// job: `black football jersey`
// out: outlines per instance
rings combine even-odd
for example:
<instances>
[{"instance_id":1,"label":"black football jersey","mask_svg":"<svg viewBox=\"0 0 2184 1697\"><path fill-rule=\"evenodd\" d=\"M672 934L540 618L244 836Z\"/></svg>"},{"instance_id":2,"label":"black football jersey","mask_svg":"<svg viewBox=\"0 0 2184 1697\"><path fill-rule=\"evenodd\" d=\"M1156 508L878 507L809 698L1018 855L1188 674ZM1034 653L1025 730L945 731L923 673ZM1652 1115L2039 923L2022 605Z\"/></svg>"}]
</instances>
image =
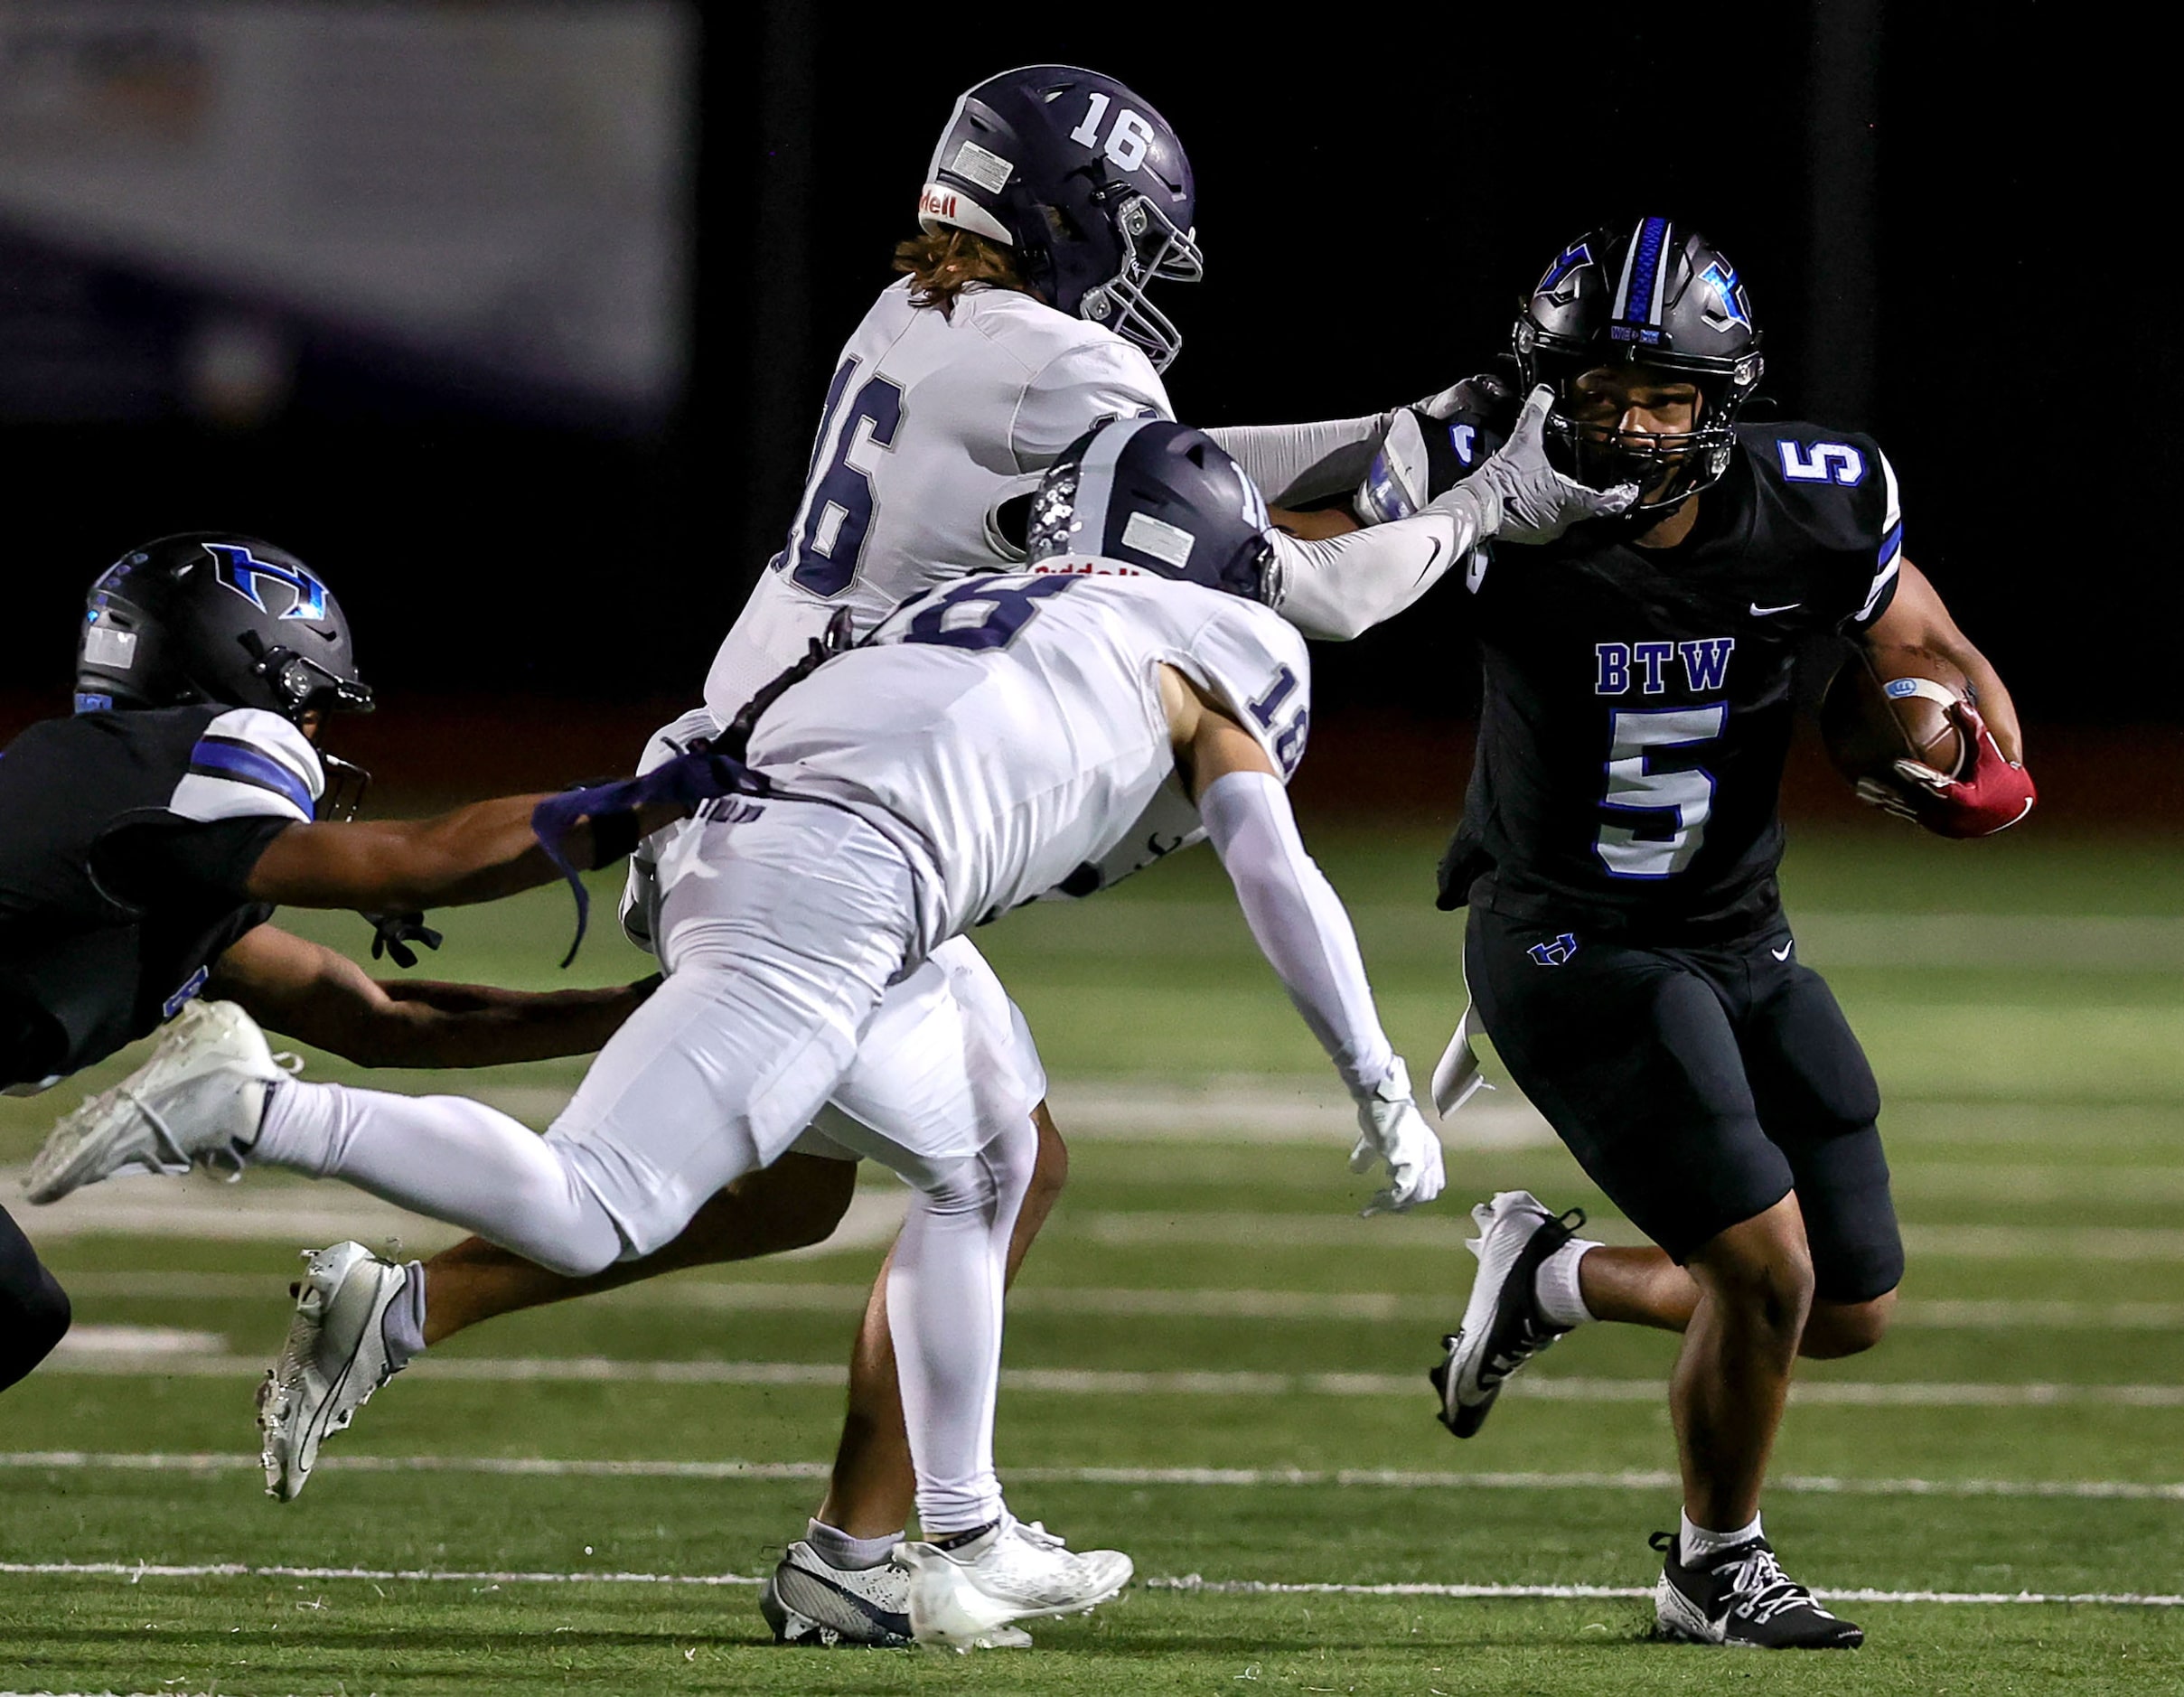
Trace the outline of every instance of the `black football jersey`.
<instances>
[{"instance_id":1,"label":"black football jersey","mask_svg":"<svg viewBox=\"0 0 2184 1697\"><path fill-rule=\"evenodd\" d=\"M217 957L273 911L248 897L245 885L265 847L288 825L311 820L324 777L312 744L287 720L261 710L199 706L155 710L91 712L32 725L0 756L0 1085L33 1084L85 1067L153 1029L201 990Z\"/></svg>"},{"instance_id":2,"label":"black football jersey","mask_svg":"<svg viewBox=\"0 0 2184 1697\"><path fill-rule=\"evenodd\" d=\"M1673 548L1639 548L1621 523L1589 521L1544 548L1507 546L1469 561L1466 577L1483 657L1485 686L1478 747L1460 830L1447 868L1454 895L1516 918L1626 936L1698 939L1761 923L1777 910L1778 789L1791 730L1793 657L1816 633L1857 632L1881 616L1895 592L1902 530L1894 472L1870 438L1804 423L1740 424L1728 473L1701 495L1693 533Z\"/></svg>"}]
</instances>

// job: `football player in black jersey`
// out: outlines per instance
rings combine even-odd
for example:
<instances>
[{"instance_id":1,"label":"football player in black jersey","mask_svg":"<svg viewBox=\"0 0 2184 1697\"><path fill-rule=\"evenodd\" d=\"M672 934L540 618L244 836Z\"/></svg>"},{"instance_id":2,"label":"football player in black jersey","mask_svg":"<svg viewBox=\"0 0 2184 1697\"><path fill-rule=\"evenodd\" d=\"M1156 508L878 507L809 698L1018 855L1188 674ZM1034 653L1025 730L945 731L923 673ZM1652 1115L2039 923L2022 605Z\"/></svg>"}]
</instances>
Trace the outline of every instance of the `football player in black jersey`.
<instances>
[{"instance_id":1,"label":"football player in black jersey","mask_svg":"<svg viewBox=\"0 0 2184 1697\"><path fill-rule=\"evenodd\" d=\"M1982 835L2020 820L2034 800L2008 690L1903 551L1897 477L1870 438L1819 426L1739 421L1763 366L1748 292L1729 258L1683 225L1654 216L1569 243L1523 306L1514 342L1524 386L1553 390L1550 433L1565 466L1596 486L1635 481L1644 492L1627 515L1584 523L1548 546L1474 553L1465 575L1486 684L1479 742L1462 823L1442 867L1442 906L1469 906L1464 963L1474 1002L1435 1083L1445 1111L1476 1083L1467 1034L1478 1028L1594 1180L1659 1248L1602 1248L1524 1192L1505 1192L1476 1209L1480 1275L1436 1383L1456 1435L1476 1433L1508 1375L1561 1333L1589 1318L1617 1319L1683 1333L1670 1397L1685 1481L1682 1527L1654 1540L1666 1559L1655 1601L1664 1636L1711 1643L1847 1647L1863 1637L1784 1574L1761 1533L1758 1496L1796 1356L1839 1357L1871 1347L1886 1330L1903 1263L1870 1067L1825 983L1801 962L1779 899L1777 793L1791 728L1793 654L1815 636L1930 650L1956 662L1978 695L1958 718L1977 755L1959 775L1910 770L1885 800L1946 835ZM1508 430L1514 398L1410 428L1360 492L1361 517L1391 518L1481 461Z\"/></svg>"},{"instance_id":2,"label":"football player in black jersey","mask_svg":"<svg viewBox=\"0 0 2184 1697\"><path fill-rule=\"evenodd\" d=\"M368 1065L471 1066L595 1051L650 991L647 984L539 994L424 981L377 982L348 959L267 924L277 904L401 915L436 905L483 901L560 876L533 839L530 796L485 802L428 821L322 824L330 773L361 774L316 750L315 733L328 714L370 708L371 693L357 676L345 617L326 584L295 557L253 538L207 532L173 537L134 549L96 580L80 636L75 716L33 724L0 757L0 1086L20 1094L49 1086L172 1020L189 1027L237 1003L274 1029ZM29 1373L68 1329L68 1300L12 1221L0 1210L0 1390ZM403 962L421 924L389 920L380 931ZM633 822L599 832L633 841Z\"/></svg>"}]
</instances>

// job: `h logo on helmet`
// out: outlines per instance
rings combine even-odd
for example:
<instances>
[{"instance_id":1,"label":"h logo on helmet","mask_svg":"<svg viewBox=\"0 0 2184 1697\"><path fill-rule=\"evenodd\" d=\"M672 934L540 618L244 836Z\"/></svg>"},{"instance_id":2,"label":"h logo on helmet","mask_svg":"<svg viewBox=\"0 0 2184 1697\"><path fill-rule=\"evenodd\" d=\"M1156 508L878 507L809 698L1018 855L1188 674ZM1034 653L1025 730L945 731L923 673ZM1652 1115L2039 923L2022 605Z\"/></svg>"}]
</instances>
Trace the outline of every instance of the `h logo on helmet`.
<instances>
[{"instance_id":1,"label":"h logo on helmet","mask_svg":"<svg viewBox=\"0 0 2184 1697\"><path fill-rule=\"evenodd\" d=\"M327 617L327 592L324 586L305 569L258 559L245 545L208 543L202 545L215 561L214 578L265 612L272 613L261 593L260 583L269 581L285 586L292 592L292 604L275 616L318 623Z\"/></svg>"},{"instance_id":2,"label":"h logo on helmet","mask_svg":"<svg viewBox=\"0 0 2184 1697\"><path fill-rule=\"evenodd\" d=\"M1700 275L1700 280L1711 287L1720 302L1721 316L1729 323L1740 324L1748 330L1752 328L1748 302L1735 268L1718 259L1710 263ZM1715 314L1706 314L1711 319Z\"/></svg>"},{"instance_id":3,"label":"h logo on helmet","mask_svg":"<svg viewBox=\"0 0 2184 1697\"><path fill-rule=\"evenodd\" d=\"M1570 274L1583 266L1594 262L1589 243L1582 239L1568 245L1551 265L1535 289L1534 294L1552 294Z\"/></svg>"}]
</instances>

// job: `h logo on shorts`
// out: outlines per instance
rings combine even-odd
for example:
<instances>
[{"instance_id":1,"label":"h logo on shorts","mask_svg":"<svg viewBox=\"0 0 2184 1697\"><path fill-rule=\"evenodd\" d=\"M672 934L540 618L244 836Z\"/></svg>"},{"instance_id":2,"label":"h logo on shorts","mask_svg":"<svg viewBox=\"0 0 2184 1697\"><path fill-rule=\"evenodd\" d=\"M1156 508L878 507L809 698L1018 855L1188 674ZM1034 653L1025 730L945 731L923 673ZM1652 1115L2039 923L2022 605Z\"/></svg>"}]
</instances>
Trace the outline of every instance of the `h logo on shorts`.
<instances>
[{"instance_id":1,"label":"h logo on shorts","mask_svg":"<svg viewBox=\"0 0 2184 1697\"><path fill-rule=\"evenodd\" d=\"M1551 967L1561 965L1574 956L1579 945L1574 934L1565 932L1550 942L1532 945L1527 952L1536 964Z\"/></svg>"}]
</instances>

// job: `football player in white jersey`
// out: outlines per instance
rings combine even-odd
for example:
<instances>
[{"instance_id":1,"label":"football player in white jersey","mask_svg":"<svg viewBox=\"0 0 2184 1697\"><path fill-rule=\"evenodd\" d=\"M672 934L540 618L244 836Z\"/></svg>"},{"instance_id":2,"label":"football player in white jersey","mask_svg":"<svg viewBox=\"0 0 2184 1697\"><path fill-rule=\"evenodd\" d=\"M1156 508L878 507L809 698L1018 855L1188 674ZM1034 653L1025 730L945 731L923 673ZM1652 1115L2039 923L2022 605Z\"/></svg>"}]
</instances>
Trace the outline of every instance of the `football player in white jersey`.
<instances>
[{"instance_id":1,"label":"football player in white jersey","mask_svg":"<svg viewBox=\"0 0 2184 1697\"><path fill-rule=\"evenodd\" d=\"M995 77L961 97L935 149L920 199L920 234L897 250L905 278L883 293L845 347L826 398L807 484L785 543L719 651L706 684L707 710L668 728L648 754L655 761L724 723L846 608L861 633L907 598L940 582L1020 563L1029 492L1062 447L1102 418L1170 416L1161 376L1181 340L1145 292L1153 278L1195 279L1195 186L1182 147L1164 118L1120 82L1086 70L1042 65ZM475 1240L412 1270L342 1259L338 1287L306 1285L300 1327L267 1405L268 1475L280 1495L300 1490L323 1432L342 1428L381 1378L328 1355L351 1349L392 1280L424 1277L428 1342L493 1315L685 1266L766 1253L825 1238L848 1203L854 1171L844 1125L959 1120L982 1108L970 1070L950 1057L999 1056L1032 1086L1041 1158L1017 1236L1019 1258L1060 1189L1067 1156L1044 1105L1044 1076L1027 1029L976 949L958 939L892 991L842 1092L792 1158L713 1199L682 1236L651 1260L573 1280ZM849 1417L827 1500L762 1601L780 1635L864 1642L899 1639L900 1609L869 1608L845 1575L881 1564L904 1526L910 1488L881 1282L853 1359ZM1281 502L1312 502L1354 485L1371 460L1391 413L1319 424L1214 431L1262 489ZM1310 634L1352 634L1339 612L1315 613L1313 551L1283 573L1299 605L1282 610ZM624 923L649 947L649 854L639 855ZM1320 577L1362 582L1359 560ZM782 1600L784 1583L809 1599L818 1614ZM1411 556L1399 552L1397 577L1408 584Z\"/></svg>"},{"instance_id":2,"label":"football player in white jersey","mask_svg":"<svg viewBox=\"0 0 2184 1697\"><path fill-rule=\"evenodd\" d=\"M657 838L662 987L612 1040L545 1139L483 1104L302 1083L282 1072L240 1013L79 1110L40 1158L75 1184L182 1158L336 1176L399 1205L461 1224L544 1265L580 1278L663 1248L719 1189L780 1158L865 1059L860 1045L896 985L970 926L1053 890L1084 895L1150 862L1148 818L1212 840L1235 886L1254 936L1358 1103L1354 1170L1384 1161L1389 1182L1367 1212L1430 1201L1442 1186L1439 1147L1380 1027L1346 914L1299 842L1282 785L1304 752L1309 665L1297 631L1270 612L1278 556L1263 503L1247 477L1203 432L1143 418L1105 426L1064 453L1035 501L1030 572L986 576L919 596L770 702L738 757L725 745L674 757L646 778L551 800L539 810L549 849L562 820L606 839L631 810L677 801L696 812ZM897 1126L841 1121L847 1149L893 1167L916 1193L886 1280L923 1540L895 1550L911 1637L961 1645L996 1642L1015 1620L1087 1608L1114 1594L1131 1570L1119 1552L1076 1552L1008 1515L990 1456L1005 1265L1036 1157L1035 1078L998 1054L975 1070L980 1112ZM1535 419L1504 458L1395 530L1461 549L1484 534L1549 535L1599 503L1545 469Z\"/></svg>"}]
</instances>

